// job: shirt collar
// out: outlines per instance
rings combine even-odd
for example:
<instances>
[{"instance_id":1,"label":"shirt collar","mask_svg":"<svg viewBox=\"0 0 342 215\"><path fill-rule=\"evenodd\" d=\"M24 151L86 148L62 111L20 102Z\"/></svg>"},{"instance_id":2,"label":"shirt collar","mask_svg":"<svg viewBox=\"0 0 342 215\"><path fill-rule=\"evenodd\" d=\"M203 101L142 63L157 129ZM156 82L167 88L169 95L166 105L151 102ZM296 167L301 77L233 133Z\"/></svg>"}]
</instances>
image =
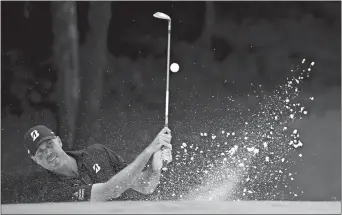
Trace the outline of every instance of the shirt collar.
<instances>
[{"instance_id":1,"label":"shirt collar","mask_svg":"<svg viewBox=\"0 0 342 215\"><path fill-rule=\"evenodd\" d=\"M82 150L78 150L80 151L65 151L67 155L72 156L76 160L79 171L83 165L86 165L83 163L87 162L85 160L85 152Z\"/></svg>"},{"instance_id":2,"label":"shirt collar","mask_svg":"<svg viewBox=\"0 0 342 215\"><path fill-rule=\"evenodd\" d=\"M71 156L77 160L79 160L83 158L85 153L83 150L79 150L81 151L65 151L66 153L67 154Z\"/></svg>"}]
</instances>

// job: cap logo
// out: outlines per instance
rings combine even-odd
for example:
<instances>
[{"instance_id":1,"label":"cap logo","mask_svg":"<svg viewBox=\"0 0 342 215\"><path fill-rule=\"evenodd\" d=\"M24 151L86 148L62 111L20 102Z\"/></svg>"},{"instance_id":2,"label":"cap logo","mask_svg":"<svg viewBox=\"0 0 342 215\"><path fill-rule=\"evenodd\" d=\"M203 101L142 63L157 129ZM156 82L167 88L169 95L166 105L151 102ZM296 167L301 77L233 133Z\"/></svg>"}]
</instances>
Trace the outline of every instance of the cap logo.
<instances>
[{"instance_id":1,"label":"cap logo","mask_svg":"<svg viewBox=\"0 0 342 215\"><path fill-rule=\"evenodd\" d=\"M31 132L31 136L34 142L39 136L39 134L37 130L35 130Z\"/></svg>"}]
</instances>

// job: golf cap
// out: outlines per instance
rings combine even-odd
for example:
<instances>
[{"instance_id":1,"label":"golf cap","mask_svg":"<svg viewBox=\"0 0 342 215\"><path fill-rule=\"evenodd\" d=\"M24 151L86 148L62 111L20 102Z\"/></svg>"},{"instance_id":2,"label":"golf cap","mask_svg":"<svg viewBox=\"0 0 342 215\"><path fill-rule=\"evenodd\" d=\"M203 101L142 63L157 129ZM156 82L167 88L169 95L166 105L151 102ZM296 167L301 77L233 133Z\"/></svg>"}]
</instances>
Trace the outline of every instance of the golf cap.
<instances>
[{"instance_id":1,"label":"golf cap","mask_svg":"<svg viewBox=\"0 0 342 215\"><path fill-rule=\"evenodd\" d=\"M34 156L40 144L44 141L55 138L56 136L53 131L48 128L47 127L42 125L38 125L38 126L33 127L26 132L24 136L24 146L26 147L28 154Z\"/></svg>"}]
</instances>

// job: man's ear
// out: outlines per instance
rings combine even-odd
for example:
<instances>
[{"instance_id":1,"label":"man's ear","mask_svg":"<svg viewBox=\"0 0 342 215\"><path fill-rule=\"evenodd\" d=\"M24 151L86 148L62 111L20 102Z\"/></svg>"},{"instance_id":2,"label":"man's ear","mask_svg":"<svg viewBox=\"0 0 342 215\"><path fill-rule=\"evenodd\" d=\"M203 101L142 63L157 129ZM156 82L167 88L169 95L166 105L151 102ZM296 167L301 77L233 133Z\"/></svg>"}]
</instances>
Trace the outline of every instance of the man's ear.
<instances>
[{"instance_id":1,"label":"man's ear","mask_svg":"<svg viewBox=\"0 0 342 215\"><path fill-rule=\"evenodd\" d=\"M37 157L31 156L30 156L33 161L38 164L38 162L36 158Z\"/></svg>"},{"instance_id":2,"label":"man's ear","mask_svg":"<svg viewBox=\"0 0 342 215\"><path fill-rule=\"evenodd\" d=\"M61 148L62 148L63 145L61 140L59 136L56 137Z\"/></svg>"}]
</instances>

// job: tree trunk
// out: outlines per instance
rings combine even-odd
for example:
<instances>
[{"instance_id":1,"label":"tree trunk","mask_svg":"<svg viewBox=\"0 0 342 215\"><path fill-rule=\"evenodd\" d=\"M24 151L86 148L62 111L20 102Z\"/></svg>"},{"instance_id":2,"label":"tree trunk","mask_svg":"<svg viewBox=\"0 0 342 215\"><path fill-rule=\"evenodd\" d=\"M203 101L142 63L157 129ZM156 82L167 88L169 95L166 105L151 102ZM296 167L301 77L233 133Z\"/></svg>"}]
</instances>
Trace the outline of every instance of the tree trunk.
<instances>
[{"instance_id":1,"label":"tree trunk","mask_svg":"<svg viewBox=\"0 0 342 215\"><path fill-rule=\"evenodd\" d=\"M202 66L207 67L212 63L213 59L213 53L211 49L211 38L213 33L215 22L215 15L216 17L214 3L208 1L204 3L206 4L204 23L202 33L198 41L197 49L201 51L198 52L198 57L197 61L200 62Z\"/></svg>"},{"instance_id":2,"label":"tree trunk","mask_svg":"<svg viewBox=\"0 0 342 215\"><path fill-rule=\"evenodd\" d=\"M202 34L199 40L199 44L197 48L199 49L200 56L198 62L201 62L201 64L204 68L208 68L212 66L213 65L217 65L214 61L214 50L212 50L211 40L215 30L216 13L215 8L215 3L210 1L206 1L205 3L206 7L205 14L204 25L203 29ZM212 69L210 72L215 81L218 77L220 79L221 74L221 70L219 69ZM217 85L218 88L222 85ZM202 70L205 71L207 70Z\"/></svg>"},{"instance_id":3,"label":"tree trunk","mask_svg":"<svg viewBox=\"0 0 342 215\"><path fill-rule=\"evenodd\" d=\"M211 38L213 33L213 28L215 24L216 15L215 11L215 7L214 2L208 1L205 2L206 8L205 13L205 17L203 31L201 38L201 42L211 51Z\"/></svg>"},{"instance_id":4,"label":"tree trunk","mask_svg":"<svg viewBox=\"0 0 342 215\"><path fill-rule=\"evenodd\" d=\"M61 2L51 2L51 8L53 20L54 45L53 47L54 65L58 72L58 109L58 113L59 123L57 133L66 144L66 148L71 148L73 147L76 122L76 116L78 111L79 87L79 70L78 47L77 17L76 14L76 3L72 1L65 1Z\"/></svg>"},{"instance_id":5,"label":"tree trunk","mask_svg":"<svg viewBox=\"0 0 342 215\"><path fill-rule=\"evenodd\" d=\"M78 126L77 135L77 148L82 148L87 146L92 143L93 138L100 134L99 120L98 119L100 106L102 98L103 76L104 73L107 69L107 58L108 56L107 43L109 24L111 16L111 2L89 2L90 6L88 16L88 18L90 29L87 35L86 43L80 47L81 67L81 93L80 110L77 121Z\"/></svg>"}]
</instances>

